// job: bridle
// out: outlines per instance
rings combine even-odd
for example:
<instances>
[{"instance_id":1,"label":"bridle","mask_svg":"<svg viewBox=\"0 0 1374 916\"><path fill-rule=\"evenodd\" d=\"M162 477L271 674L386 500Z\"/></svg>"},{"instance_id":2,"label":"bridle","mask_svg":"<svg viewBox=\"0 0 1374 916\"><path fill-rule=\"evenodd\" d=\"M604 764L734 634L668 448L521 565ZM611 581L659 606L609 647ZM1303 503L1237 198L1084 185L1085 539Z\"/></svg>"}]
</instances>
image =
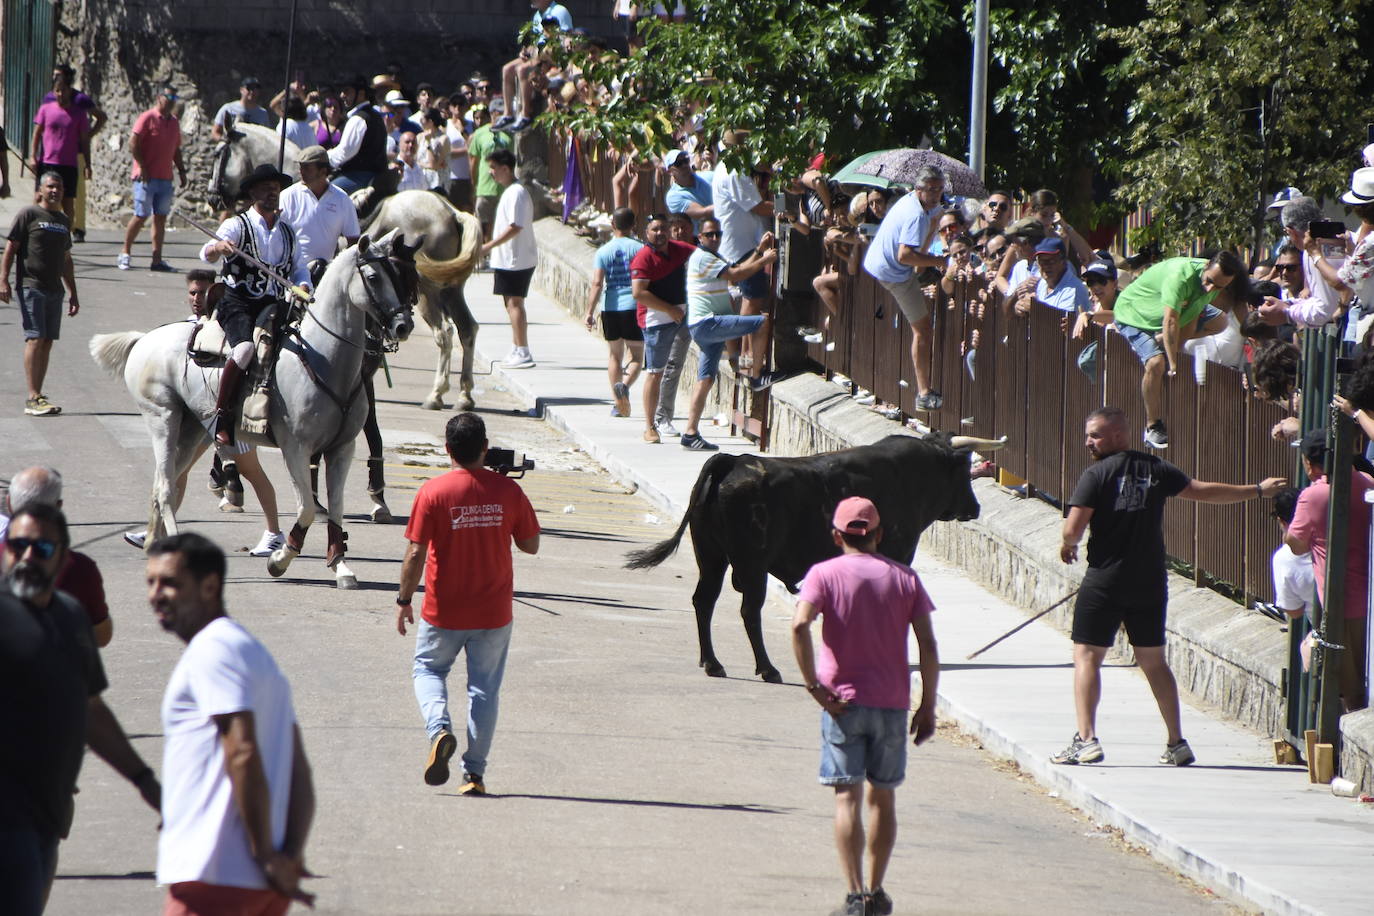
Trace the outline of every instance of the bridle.
<instances>
[{"instance_id":1,"label":"bridle","mask_svg":"<svg viewBox=\"0 0 1374 916\"><path fill-rule=\"evenodd\" d=\"M212 205L218 204L221 208L228 208L231 202L227 193L224 182L225 173L229 158L232 152L232 142L230 138L234 135L231 130L224 140L221 140L215 152L215 163L213 171L214 183L211 190L216 199L211 201Z\"/></svg>"},{"instance_id":2,"label":"bridle","mask_svg":"<svg viewBox=\"0 0 1374 916\"><path fill-rule=\"evenodd\" d=\"M313 311L307 309L306 315L325 332L346 345L362 349L371 356L381 352L395 352L401 342L391 334L391 326L396 317L412 311L418 299L418 282L414 263L394 256L373 254L370 248L357 254L354 267L368 300L368 318L364 344L359 345L325 325ZM385 274L396 294L398 305L394 308L388 307L373 290L377 266ZM380 329L378 334L371 332L374 325ZM376 350L371 344L376 340ZM369 267L373 275L369 277Z\"/></svg>"}]
</instances>

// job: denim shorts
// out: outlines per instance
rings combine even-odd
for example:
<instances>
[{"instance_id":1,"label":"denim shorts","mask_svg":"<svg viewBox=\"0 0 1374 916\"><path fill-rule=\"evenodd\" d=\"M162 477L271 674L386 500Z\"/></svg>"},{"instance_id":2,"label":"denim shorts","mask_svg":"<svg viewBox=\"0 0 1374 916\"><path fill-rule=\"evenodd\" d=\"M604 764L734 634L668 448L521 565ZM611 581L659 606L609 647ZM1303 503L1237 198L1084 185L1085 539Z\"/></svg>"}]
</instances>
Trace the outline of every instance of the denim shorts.
<instances>
[{"instance_id":1,"label":"denim shorts","mask_svg":"<svg viewBox=\"0 0 1374 916\"><path fill-rule=\"evenodd\" d=\"M54 341L59 339L64 297L64 291L50 292L27 286L19 286L18 293L25 340L45 339Z\"/></svg>"},{"instance_id":2,"label":"denim shorts","mask_svg":"<svg viewBox=\"0 0 1374 916\"><path fill-rule=\"evenodd\" d=\"M737 289L740 296L747 299L760 299L768 297L771 287L769 275L766 270L760 270L737 284L731 289L732 293Z\"/></svg>"},{"instance_id":3,"label":"denim shorts","mask_svg":"<svg viewBox=\"0 0 1374 916\"><path fill-rule=\"evenodd\" d=\"M1116 323L1116 329L1132 348L1143 365L1156 356L1163 356L1163 350L1155 339L1155 335L1162 332L1137 328L1127 325ZM1202 326L1224 313L1211 305L1206 305L1197 319L1198 327Z\"/></svg>"},{"instance_id":4,"label":"denim shorts","mask_svg":"<svg viewBox=\"0 0 1374 916\"><path fill-rule=\"evenodd\" d=\"M174 195L172 181L168 179L145 179L133 181L133 203L135 217L146 218L152 215L167 215L170 211Z\"/></svg>"},{"instance_id":5,"label":"denim shorts","mask_svg":"<svg viewBox=\"0 0 1374 916\"><path fill-rule=\"evenodd\" d=\"M854 785L862 783L865 779L877 788L890 789L898 786L904 781L909 727L909 714L906 710L869 707L851 704L838 720L822 709L821 716L821 735L822 741L819 780L822 785Z\"/></svg>"},{"instance_id":6,"label":"denim shorts","mask_svg":"<svg viewBox=\"0 0 1374 916\"><path fill-rule=\"evenodd\" d=\"M644 349L643 372L651 374L662 374L667 366L674 341L681 326L678 321L666 324L646 327L642 330L645 344Z\"/></svg>"}]
</instances>

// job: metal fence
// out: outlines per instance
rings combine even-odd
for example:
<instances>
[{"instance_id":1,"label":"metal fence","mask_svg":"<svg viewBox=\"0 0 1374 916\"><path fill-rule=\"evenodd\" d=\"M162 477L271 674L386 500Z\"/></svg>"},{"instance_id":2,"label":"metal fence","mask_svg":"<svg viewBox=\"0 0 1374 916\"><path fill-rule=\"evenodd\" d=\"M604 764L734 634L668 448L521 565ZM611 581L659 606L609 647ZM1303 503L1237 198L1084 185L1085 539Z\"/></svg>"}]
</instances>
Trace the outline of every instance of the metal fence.
<instances>
[{"instance_id":1,"label":"metal fence","mask_svg":"<svg viewBox=\"0 0 1374 916\"><path fill-rule=\"evenodd\" d=\"M4 21L3 76L4 127L10 145L27 159L31 152L28 147L34 116L44 95L50 90L54 62L55 38L59 4L49 0L4 0L3 13Z\"/></svg>"}]
</instances>

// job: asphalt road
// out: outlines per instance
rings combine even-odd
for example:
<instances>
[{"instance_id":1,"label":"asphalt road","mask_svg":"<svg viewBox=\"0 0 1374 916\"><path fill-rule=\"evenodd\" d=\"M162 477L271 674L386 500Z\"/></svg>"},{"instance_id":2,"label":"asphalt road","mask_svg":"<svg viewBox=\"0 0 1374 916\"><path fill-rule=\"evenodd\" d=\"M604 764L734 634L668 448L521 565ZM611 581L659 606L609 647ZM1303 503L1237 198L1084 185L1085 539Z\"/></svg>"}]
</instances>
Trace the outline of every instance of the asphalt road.
<instances>
[{"instance_id":1,"label":"asphalt road","mask_svg":"<svg viewBox=\"0 0 1374 916\"><path fill-rule=\"evenodd\" d=\"M844 896L831 839L832 795L816 783L817 709L798 687L785 632L790 609L774 602L765 609L767 644L792 687L759 683L731 600L723 600L716 622L716 648L731 677L708 680L696 666L690 548L650 573L622 570L624 552L666 536L677 519L665 519L481 377L478 400L494 443L526 451L539 465L523 482L545 528L541 555L516 557L517 620L488 781L493 798L468 799L421 782L427 744L408 678L413 639L396 635L392 600L403 544L400 527L366 522L362 456L351 480L350 562L362 587L341 593L322 564L323 530L312 531L304 554L282 581L268 578L264 561L245 555L262 528L251 493L244 515L221 514L196 470L181 522L216 539L230 553L227 605L273 652L290 679L320 801L308 856L321 914L825 913ZM59 419L24 418L18 313L0 306L0 477L28 464L51 463L64 471L75 541L101 564L115 622L114 641L103 654L112 686L105 697L142 753L160 770L159 698L182 646L156 626L142 592L142 555L123 544L118 532L144 523L151 474L146 433L122 384L103 377L85 352L92 333L149 327L184 315L180 277L115 271L113 234L94 233L76 252L84 312L65 324L46 393L65 410ZM956 732L943 728L937 738L912 754L907 783L898 793L901 830L887 885L900 913L1223 913L1227 907L1117 841L992 760ZM156 913L161 896L153 883L157 818L103 762L90 757L81 776L75 827L62 849L50 913ZM396 387L380 392L393 511L404 517L413 489L445 466L438 447L445 416L416 408L433 368L433 346L422 333L391 360ZM180 232L167 251L183 269L197 242ZM292 501L278 457L264 458L286 508Z\"/></svg>"}]
</instances>

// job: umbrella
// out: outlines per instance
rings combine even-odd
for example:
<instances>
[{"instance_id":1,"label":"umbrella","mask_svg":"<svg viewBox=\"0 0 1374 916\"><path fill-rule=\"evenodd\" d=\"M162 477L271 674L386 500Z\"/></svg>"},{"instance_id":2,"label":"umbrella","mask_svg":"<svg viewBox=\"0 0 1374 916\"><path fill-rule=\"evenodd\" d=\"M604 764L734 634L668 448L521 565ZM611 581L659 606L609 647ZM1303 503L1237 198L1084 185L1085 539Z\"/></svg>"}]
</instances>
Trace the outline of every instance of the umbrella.
<instances>
[{"instance_id":1,"label":"umbrella","mask_svg":"<svg viewBox=\"0 0 1374 916\"><path fill-rule=\"evenodd\" d=\"M937 166L944 170L948 178L947 191L957 196L982 198L986 196L987 190L981 178L965 163L957 159L930 149L901 148L886 151L873 155L856 169L859 173L888 179L890 183L914 186L917 174L923 167L930 165Z\"/></svg>"},{"instance_id":2,"label":"umbrella","mask_svg":"<svg viewBox=\"0 0 1374 916\"><path fill-rule=\"evenodd\" d=\"M831 179L841 184L859 185L884 189L890 187L894 182L888 178L878 175L860 173L860 168L875 158L893 151L889 150L878 150L862 154L830 176Z\"/></svg>"}]
</instances>

